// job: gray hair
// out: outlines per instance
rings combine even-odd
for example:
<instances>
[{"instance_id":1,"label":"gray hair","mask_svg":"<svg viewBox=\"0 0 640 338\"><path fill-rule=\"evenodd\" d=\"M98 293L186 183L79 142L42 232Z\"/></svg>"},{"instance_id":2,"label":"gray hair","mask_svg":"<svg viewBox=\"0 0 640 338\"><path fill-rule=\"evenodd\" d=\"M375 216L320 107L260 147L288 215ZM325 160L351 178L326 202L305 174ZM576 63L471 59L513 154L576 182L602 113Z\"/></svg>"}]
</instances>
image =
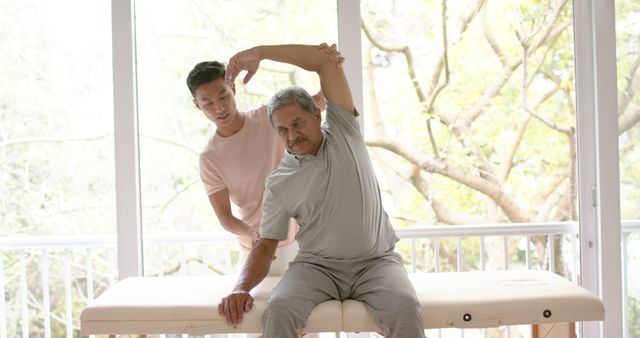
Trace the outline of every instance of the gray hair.
<instances>
[{"instance_id":1,"label":"gray hair","mask_svg":"<svg viewBox=\"0 0 640 338\"><path fill-rule=\"evenodd\" d=\"M303 88L295 85L281 90L272 96L268 103L267 110L268 108L268 116L271 126L274 127L272 118L273 114L276 110L292 103L296 103L305 111L313 115L316 107L313 97Z\"/></svg>"}]
</instances>

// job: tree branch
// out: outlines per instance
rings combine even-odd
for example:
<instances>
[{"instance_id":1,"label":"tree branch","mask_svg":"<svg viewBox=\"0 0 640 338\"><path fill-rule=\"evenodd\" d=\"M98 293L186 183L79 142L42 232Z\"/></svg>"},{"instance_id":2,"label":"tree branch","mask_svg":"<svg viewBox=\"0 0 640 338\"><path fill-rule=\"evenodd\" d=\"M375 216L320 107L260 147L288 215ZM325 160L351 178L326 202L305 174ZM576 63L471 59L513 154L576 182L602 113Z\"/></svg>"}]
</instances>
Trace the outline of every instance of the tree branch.
<instances>
[{"instance_id":1,"label":"tree branch","mask_svg":"<svg viewBox=\"0 0 640 338\"><path fill-rule=\"evenodd\" d=\"M422 169L414 165L410 179L411 183L418 191L430 204L435 214L438 223L451 224L476 224L487 223L484 219L479 217L458 212L452 210L431 191L429 184L422 175Z\"/></svg>"},{"instance_id":2,"label":"tree branch","mask_svg":"<svg viewBox=\"0 0 640 338\"><path fill-rule=\"evenodd\" d=\"M178 142L171 139L159 137L147 134L141 134L142 137L155 141L172 145L178 148L186 150L191 153L196 155L199 156L200 152L197 150L190 147L189 145Z\"/></svg>"},{"instance_id":3,"label":"tree branch","mask_svg":"<svg viewBox=\"0 0 640 338\"><path fill-rule=\"evenodd\" d=\"M373 37L371 33L364 20L361 20L361 26L365 34L372 45L379 49L387 52L396 53L400 53L404 55L407 65L409 76L419 100L422 105L425 106L427 101L426 97L417 78L412 54L408 46L398 47L392 47L383 45L383 43Z\"/></svg>"},{"instance_id":4,"label":"tree branch","mask_svg":"<svg viewBox=\"0 0 640 338\"><path fill-rule=\"evenodd\" d=\"M425 171L435 173L453 180L487 196L495 202L512 222L528 222L530 218L525 211L518 206L516 202L501 189L501 186L479 177L466 173L462 170L448 165L442 161L435 162L424 158L419 158L413 155L411 151L392 141L379 139L380 140L370 140L365 143L370 146L385 149L392 152Z\"/></svg>"},{"instance_id":5,"label":"tree branch","mask_svg":"<svg viewBox=\"0 0 640 338\"><path fill-rule=\"evenodd\" d=\"M454 135L458 136L462 135L463 131L467 130L472 122L483 112L484 108L488 103L490 99L496 96L511 77L514 72L523 63L521 58L503 70L503 74L496 79L493 83L467 112L464 116L457 119L451 128ZM564 23L558 30L554 25L560 16L562 8L565 6L568 0L563 0L558 3L555 9L551 20L547 22L545 27L541 29L542 34L539 34L537 39L527 47L527 53L531 54L545 42L549 39L554 40L556 35L559 35L565 28L569 26L570 22Z\"/></svg>"},{"instance_id":6,"label":"tree branch","mask_svg":"<svg viewBox=\"0 0 640 338\"><path fill-rule=\"evenodd\" d=\"M633 112L628 113L621 117L619 121L619 134L621 134L627 131L634 126L640 122L640 107Z\"/></svg>"},{"instance_id":7,"label":"tree branch","mask_svg":"<svg viewBox=\"0 0 640 338\"><path fill-rule=\"evenodd\" d=\"M640 57L638 57L632 65L629 71L628 76L625 77L626 83L623 90L621 91L619 101L618 99L619 105L619 114L623 115L628 107L629 104L635 95L637 93L633 89L634 80L637 72L640 67Z\"/></svg>"},{"instance_id":8,"label":"tree branch","mask_svg":"<svg viewBox=\"0 0 640 338\"><path fill-rule=\"evenodd\" d=\"M481 13L481 23L483 30L484 35L487 42L491 48L501 64L502 64L503 68L508 68L507 57L506 55L495 39L492 31L487 19L488 4L482 8Z\"/></svg>"},{"instance_id":9,"label":"tree branch","mask_svg":"<svg viewBox=\"0 0 640 338\"><path fill-rule=\"evenodd\" d=\"M365 75L369 84L369 88L368 92L370 105L370 109L367 112L371 118L371 119L375 132L382 136L386 136L387 134L382 118L381 118L377 102L377 93L375 87L375 80L371 58L372 47L370 47L368 53L366 53L366 62L364 66Z\"/></svg>"}]
</instances>

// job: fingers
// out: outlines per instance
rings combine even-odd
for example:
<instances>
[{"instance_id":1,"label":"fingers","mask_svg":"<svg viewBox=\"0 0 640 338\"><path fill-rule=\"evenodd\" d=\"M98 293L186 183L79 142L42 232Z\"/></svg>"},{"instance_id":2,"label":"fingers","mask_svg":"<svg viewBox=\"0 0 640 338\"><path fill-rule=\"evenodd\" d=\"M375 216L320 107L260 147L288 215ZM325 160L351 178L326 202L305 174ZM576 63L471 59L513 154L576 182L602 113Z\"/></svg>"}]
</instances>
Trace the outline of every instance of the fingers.
<instances>
[{"instance_id":1,"label":"fingers","mask_svg":"<svg viewBox=\"0 0 640 338\"><path fill-rule=\"evenodd\" d=\"M243 84L247 84L253 76L255 73L256 72L248 71L244 78L243 79Z\"/></svg>"},{"instance_id":2,"label":"fingers","mask_svg":"<svg viewBox=\"0 0 640 338\"><path fill-rule=\"evenodd\" d=\"M252 247L255 247L258 243L260 239L259 234L259 233L255 232L257 233L252 234Z\"/></svg>"},{"instance_id":3,"label":"fingers","mask_svg":"<svg viewBox=\"0 0 640 338\"><path fill-rule=\"evenodd\" d=\"M245 303L244 310L246 312L247 312L251 309L253 305L253 301L254 301L252 297L249 297Z\"/></svg>"},{"instance_id":4,"label":"fingers","mask_svg":"<svg viewBox=\"0 0 640 338\"><path fill-rule=\"evenodd\" d=\"M225 80L229 83L233 83L240 72L245 71L247 72L243 80L244 85L248 82L258 70L261 59L256 49L251 49L242 51L230 58L229 63L227 67L227 72L225 76Z\"/></svg>"},{"instance_id":5,"label":"fingers","mask_svg":"<svg viewBox=\"0 0 640 338\"><path fill-rule=\"evenodd\" d=\"M225 317L227 324L236 328L243 318L243 314L251 309L253 305L253 299L248 292L237 292L223 298L218 306L218 311L220 315Z\"/></svg>"},{"instance_id":6,"label":"fingers","mask_svg":"<svg viewBox=\"0 0 640 338\"><path fill-rule=\"evenodd\" d=\"M330 60L335 62L336 66L336 67L340 68L344 62L345 58L342 55L337 49L337 45L333 44L330 46L325 43L323 43L319 45L318 46L319 49L323 49L328 56Z\"/></svg>"},{"instance_id":7,"label":"fingers","mask_svg":"<svg viewBox=\"0 0 640 338\"><path fill-rule=\"evenodd\" d=\"M237 297L232 297L229 301L229 310L231 323L235 329L239 322L238 309L238 301Z\"/></svg>"},{"instance_id":8,"label":"fingers","mask_svg":"<svg viewBox=\"0 0 640 338\"><path fill-rule=\"evenodd\" d=\"M233 323L230 311L229 298L227 297L225 297L223 301L223 311L227 324L235 327L234 323Z\"/></svg>"},{"instance_id":9,"label":"fingers","mask_svg":"<svg viewBox=\"0 0 640 338\"><path fill-rule=\"evenodd\" d=\"M233 61L233 58L229 63L226 70L225 78L225 82L229 83L230 84L234 82L239 72L237 65L237 62Z\"/></svg>"}]
</instances>

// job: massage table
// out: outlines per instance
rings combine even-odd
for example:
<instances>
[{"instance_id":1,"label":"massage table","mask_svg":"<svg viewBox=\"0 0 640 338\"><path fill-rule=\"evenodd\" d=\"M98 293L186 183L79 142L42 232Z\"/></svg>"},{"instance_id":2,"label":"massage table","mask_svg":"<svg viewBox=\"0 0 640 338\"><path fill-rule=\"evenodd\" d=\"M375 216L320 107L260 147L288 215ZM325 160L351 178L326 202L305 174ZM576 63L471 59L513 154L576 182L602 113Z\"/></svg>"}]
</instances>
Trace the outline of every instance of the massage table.
<instances>
[{"instance_id":1,"label":"massage table","mask_svg":"<svg viewBox=\"0 0 640 338\"><path fill-rule=\"evenodd\" d=\"M487 328L508 325L532 324L532 337L537 338L542 323L570 323L569 330L561 337L574 337L574 322L604 320L604 305L600 300L585 289L557 275L546 271L510 270L506 271L423 273L409 274L421 304L424 329L441 328ZM238 276L183 276L179 277L133 277L124 279L107 290L88 305L81 313L81 335L107 334L111 337L121 334L185 334L197 335L231 333L261 333L260 318L267 305L271 290L277 283L280 277L268 277L251 292L255 300L252 310L247 313L237 328L229 327L217 311L218 301L232 290ZM360 302L352 300L339 301L331 300L320 304L312 311L304 332L377 332L374 321Z\"/></svg>"}]
</instances>

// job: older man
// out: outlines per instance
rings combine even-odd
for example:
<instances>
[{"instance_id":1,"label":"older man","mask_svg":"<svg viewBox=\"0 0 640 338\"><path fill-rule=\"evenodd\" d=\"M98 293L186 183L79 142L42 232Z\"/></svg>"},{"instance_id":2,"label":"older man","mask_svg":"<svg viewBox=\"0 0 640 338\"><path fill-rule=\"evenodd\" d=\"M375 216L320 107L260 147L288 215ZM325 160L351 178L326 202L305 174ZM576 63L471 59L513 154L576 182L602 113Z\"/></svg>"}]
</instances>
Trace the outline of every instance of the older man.
<instances>
[{"instance_id":1,"label":"older man","mask_svg":"<svg viewBox=\"0 0 640 338\"><path fill-rule=\"evenodd\" d=\"M306 91L298 87L287 88L274 95L268 105L269 120L279 136L284 140L287 153L279 166L267 179L264 195L259 241L251 252L233 291L221 300L219 310L234 327L242 320L243 313L251 309L253 301L249 291L260 283L267 274L278 241L286 238L289 218L294 217L301 228L296 236L300 248L298 254L273 292L263 316L265 338L296 338L305 325L308 316L315 306L323 301L353 299L361 301L372 315L381 332L387 337L424 337L419 305L413 286L409 281L400 255L393 250L398 239L382 206L378 183L357 122L357 114L344 72L324 55L336 47L293 45L275 46L259 46L240 52L230 59L226 77L232 82L241 71L247 71L244 82L248 82L258 69L260 61L266 59L295 65L319 75L322 90L327 100L326 124L321 125L320 111Z\"/></svg>"}]
</instances>

